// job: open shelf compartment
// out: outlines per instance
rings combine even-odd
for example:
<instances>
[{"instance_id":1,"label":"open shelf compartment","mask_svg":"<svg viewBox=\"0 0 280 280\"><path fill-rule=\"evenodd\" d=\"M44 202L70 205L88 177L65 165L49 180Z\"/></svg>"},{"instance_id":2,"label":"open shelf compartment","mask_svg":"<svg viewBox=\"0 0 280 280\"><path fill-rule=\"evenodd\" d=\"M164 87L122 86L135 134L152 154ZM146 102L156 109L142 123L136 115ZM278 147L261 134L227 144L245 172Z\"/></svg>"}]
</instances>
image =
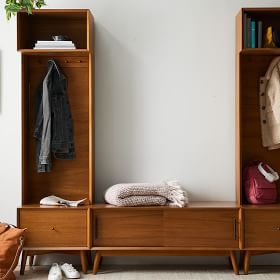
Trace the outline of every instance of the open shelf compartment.
<instances>
[{"instance_id":1,"label":"open shelf compartment","mask_svg":"<svg viewBox=\"0 0 280 280\"><path fill-rule=\"evenodd\" d=\"M22 93L22 104L23 158L23 164L22 181L23 185L22 204L38 204L43 197L54 194L60 197L70 200L76 200L87 198L91 203L92 199L92 144L91 140L93 113L91 110L92 98L90 86L91 74L89 70L90 66L90 53L84 53L79 56L62 54L46 54L36 55L22 54L22 61L23 73L22 80L23 84ZM67 91L73 123L75 150L75 159L71 160L60 160L52 158L52 171L47 173L37 173L36 166L36 150L34 134L35 118L35 104L36 94L39 84L47 73L49 59L54 59L66 77L67 81Z\"/></svg>"},{"instance_id":2,"label":"open shelf compartment","mask_svg":"<svg viewBox=\"0 0 280 280\"><path fill-rule=\"evenodd\" d=\"M52 35L67 35L74 43L77 49L84 49L89 50L93 34L92 30L90 30L92 25L87 23L93 20L91 13L87 10L71 10L73 9L65 10L53 10L44 9L40 10L34 10L32 15L29 15L24 11L19 12L17 16L18 35L17 42L17 50L32 49L37 41L38 40L52 40ZM46 51L52 51L51 49Z\"/></svg>"},{"instance_id":3,"label":"open shelf compartment","mask_svg":"<svg viewBox=\"0 0 280 280\"><path fill-rule=\"evenodd\" d=\"M263 46L262 48L258 48L248 49L244 46L244 28L243 28L245 24L244 20L244 16L246 13L247 18L250 18L256 22L261 21L262 23L262 31L263 37L264 39L265 31L267 27L271 26L277 30L280 30L280 23L279 19L280 9L278 8L243 8L241 12L242 14L242 48L247 50L246 51L259 49L263 49Z\"/></svg>"}]
</instances>

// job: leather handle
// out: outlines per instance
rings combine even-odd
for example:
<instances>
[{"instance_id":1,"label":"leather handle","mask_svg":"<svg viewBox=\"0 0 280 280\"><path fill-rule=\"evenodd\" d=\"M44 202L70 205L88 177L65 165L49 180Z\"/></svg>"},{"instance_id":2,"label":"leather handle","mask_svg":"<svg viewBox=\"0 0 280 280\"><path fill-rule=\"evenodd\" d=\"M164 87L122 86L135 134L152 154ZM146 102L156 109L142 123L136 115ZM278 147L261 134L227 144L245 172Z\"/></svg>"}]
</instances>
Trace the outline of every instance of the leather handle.
<instances>
[{"instance_id":1,"label":"leather handle","mask_svg":"<svg viewBox=\"0 0 280 280\"><path fill-rule=\"evenodd\" d=\"M94 217L94 240L97 240L98 238L98 219L96 215Z\"/></svg>"},{"instance_id":2,"label":"leather handle","mask_svg":"<svg viewBox=\"0 0 280 280\"><path fill-rule=\"evenodd\" d=\"M233 239L236 240L237 240L237 222L236 218L233 218Z\"/></svg>"},{"instance_id":3,"label":"leather handle","mask_svg":"<svg viewBox=\"0 0 280 280\"><path fill-rule=\"evenodd\" d=\"M6 274L1 278L1 280L5 280L10 278L10 275L14 270L17 265L18 261L18 259L22 250L24 241L24 237L20 237L19 244L19 245L16 252L13 262Z\"/></svg>"}]
</instances>

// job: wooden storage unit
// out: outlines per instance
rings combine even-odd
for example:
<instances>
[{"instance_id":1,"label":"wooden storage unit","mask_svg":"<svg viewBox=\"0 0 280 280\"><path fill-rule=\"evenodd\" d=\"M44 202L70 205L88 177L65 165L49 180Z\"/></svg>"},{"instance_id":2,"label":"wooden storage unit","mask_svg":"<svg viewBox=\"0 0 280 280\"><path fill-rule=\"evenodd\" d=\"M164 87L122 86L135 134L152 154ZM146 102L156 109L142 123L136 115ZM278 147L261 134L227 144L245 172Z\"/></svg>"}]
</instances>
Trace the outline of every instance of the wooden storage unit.
<instances>
[{"instance_id":1,"label":"wooden storage unit","mask_svg":"<svg viewBox=\"0 0 280 280\"><path fill-rule=\"evenodd\" d=\"M247 207L244 213L245 229L245 236L244 245L247 250L253 249L260 250L264 248L271 250L280 250L280 219L279 221L280 213L280 209L258 208L254 209L254 208Z\"/></svg>"},{"instance_id":2,"label":"wooden storage unit","mask_svg":"<svg viewBox=\"0 0 280 280\"><path fill-rule=\"evenodd\" d=\"M27 256L31 256L31 264L34 255L56 251L74 253L78 252L81 256L83 271L87 271L86 256L86 249L96 251L94 263L94 273L96 273L102 256L119 255L178 255L191 255L229 256L235 273L238 274L238 266L236 262L235 253L239 248L241 237L239 202L243 199L238 191L238 202L204 202L190 203L186 208L158 207L117 207L106 205L92 205L94 198L93 186L94 178L94 151L93 69L93 19L89 10L35 10L33 16L28 16L23 12L18 12L18 49L22 55L22 206L18 210L18 226L27 228L26 242L22 258L21 274L24 270ZM37 174L35 167L35 141L33 137L35 115L34 108L36 88L46 73L48 59L55 59L68 80L68 94L74 126L74 139L76 151L76 159L71 161L60 161L53 159L53 169L51 173ZM74 50L33 50L32 47L37 40L50 40L52 35L68 35L78 47ZM76 208L39 206L40 199L53 194L71 200L87 197L89 205Z\"/></svg>"},{"instance_id":3,"label":"wooden storage unit","mask_svg":"<svg viewBox=\"0 0 280 280\"><path fill-rule=\"evenodd\" d=\"M175 209L168 209L163 212L164 220L165 246L180 246L194 248L192 247L222 248L229 248L238 249L238 210L236 209L212 209L190 209L186 208L179 211Z\"/></svg>"},{"instance_id":4,"label":"wooden storage unit","mask_svg":"<svg viewBox=\"0 0 280 280\"><path fill-rule=\"evenodd\" d=\"M35 205L34 208L30 207L23 207L19 212L20 227L28 229L26 235L25 247L33 250L44 247L49 248L55 248L59 247L63 248L67 247L75 249L77 247L86 250L89 246L89 238L87 230L87 224L89 212L87 208L78 207L78 209L68 208L59 208L43 207L39 209Z\"/></svg>"},{"instance_id":5,"label":"wooden storage unit","mask_svg":"<svg viewBox=\"0 0 280 280\"><path fill-rule=\"evenodd\" d=\"M163 220L162 213L156 209L148 211L142 209L143 208L135 208L126 210L126 208L118 209L102 209L94 211L93 222L93 237L95 246L118 246L122 247L131 246L163 246Z\"/></svg>"},{"instance_id":6,"label":"wooden storage unit","mask_svg":"<svg viewBox=\"0 0 280 280\"><path fill-rule=\"evenodd\" d=\"M279 29L280 25L279 15L280 17L280 8L246 8L241 10L237 17L237 42L236 65L236 160L237 188L238 200L240 201L242 210L242 227L241 250L245 252L244 265L244 271L248 274L249 266L250 256L280 250L280 231L278 230L279 224L280 204L270 205L248 205L243 194L242 171L245 165L252 160L260 160L265 162L272 166L275 170L280 171L280 149L270 151L262 146L260 109L259 96L259 80L266 72L270 63L275 57L280 55L280 48L257 48L253 49L244 47L243 33L244 27L244 13L256 20L261 20L263 23L263 34L266 27L271 25Z\"/></svg>"},{"instance_id":7,"label":"wooden storage unit","mask_svg":"<svg viewBox=\"0 0 280 280\"><path fill-rule=\"evenodd\" d=\"M27 233L23 256L21 273L23 273L27 255L33 256L36 249L36 254L47 252L51 250L60 250L79 253L82 257L83 270L86 271L85 255L90 243L90 236L89 231L90 223L88 207L80 207L68 209L64 207L40 207L39 202L44 196L55 195L70 200L76 200L87 198L88 205L93 202L94 162L94 113L93 106L94 102L93 87L93 18L89 10L49 10L35 10L33 15L29 16L24 12L18 12L18 49L21 53L22 59L22 207L18 209L18 226L27 228ZM47 72L49 59L54 59L67 79L67 91L73 123L75 151L76 155L74 160L57 160L52 157L52 171L48 173L37 173L36 168L34 129L35 123L35 101L37 88ZM75 44L77 49L73 50L56 49L32 50L36 40L52 40L51 35L67 35Z\"/></svg>"},{"instance_id":8,"label":"wooden storage unit","mask_svg":"<svg viewBox=\"0 0 280 280\"><path fill-rule=\"evenodd\" d=\"M106 205L96 205L92 206L92 223L93 227L92 234L93 245L92 250L96 251L96 254L93 271L97 273L101 256L136 255L215 255L230 256L235 273L238 274L238 268L235 257L235 251L239 249L239 209L237 203L215 202L193 202L187 207L183 208L161 207L117 207Z\"/></svg>"},{"instance_id":9,"label":"wooden storage unit","mask_svg":"<svg viewBox=\"0 0 280 280\"><path fill-rule=\"evenodd\" d=\"M92 33L92 27L89 23L93 19L89 10L73 10L71 9L67 10L63 9L59 10L51 9L47 10L43 9L41 10L34 10L32 17L25 12L18 13L17 21L18 33L18 40L17 47L19 51L32 49L37 40L52 40L52 35L68 35L75 44L78 49L84 49L91 50L90 42L93 35Z\"/></svg>"}]
</instances>

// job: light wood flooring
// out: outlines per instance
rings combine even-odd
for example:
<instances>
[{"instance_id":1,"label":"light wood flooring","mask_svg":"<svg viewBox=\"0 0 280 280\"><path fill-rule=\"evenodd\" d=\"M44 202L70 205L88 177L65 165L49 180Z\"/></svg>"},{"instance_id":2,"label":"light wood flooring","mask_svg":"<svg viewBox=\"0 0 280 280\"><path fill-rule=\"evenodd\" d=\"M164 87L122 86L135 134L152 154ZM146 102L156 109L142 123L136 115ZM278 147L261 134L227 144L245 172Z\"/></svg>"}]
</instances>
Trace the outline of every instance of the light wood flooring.
<instances>
[{"instance_id":1,"label":"light wood flooring","mask_svg":"<svg viewBox=\"0 0 280 280\"><path fill-rule=\"evenodd\" d=\"M82 275L82 279L111 280L186 280L230 280L234 279L247 280L280 280L280 266L257 266L253 267L249 275L240 275L238 276L234 275L230 268L226 266L194 266L186 265L188 266L179 265L181 266L167 265L132 265L122 266L116 265L112 266L104 265L97 275L92 275L90 270L88 274ZM25 276L19 276L18 270L15 277L19 280L36 279L38 280L43 279L47 279L48 271L48 267L36 266L30 269L27 265Z\"/></svg>"}]
</instances>

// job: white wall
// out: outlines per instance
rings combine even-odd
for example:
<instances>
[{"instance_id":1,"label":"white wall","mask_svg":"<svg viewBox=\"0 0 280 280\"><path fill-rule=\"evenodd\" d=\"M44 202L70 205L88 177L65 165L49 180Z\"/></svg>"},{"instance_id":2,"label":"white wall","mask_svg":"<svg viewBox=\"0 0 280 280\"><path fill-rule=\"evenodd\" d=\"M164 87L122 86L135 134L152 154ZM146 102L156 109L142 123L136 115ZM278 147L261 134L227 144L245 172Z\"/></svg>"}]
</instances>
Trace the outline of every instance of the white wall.
<instances>
[{"instance_id":1,"label":"white wall","mask_svg":"<svg viewBox=\"0 0 280 280\"><path fill-rule=\"evenodd\" d=\"M118 182L145 181L158 181L168 178L177 178L188 188L192 200L235 200L234 155L234 129L235 17L241 6L279 6L279 1L275 0L250 1L238 0L198 0L194 1L180 0L82 0L46 0L49 8L90 8L95 17L96 43L96 190L98 202L102 201L103 191L109 186ZM21 189L21 176L20 57L16 50L16 19L6 22L4 15L4 1L1 1L0 20L1 32L0 45L0 220L16 223L16 207L20 205Z\"/></svg>"}]
</instances>

